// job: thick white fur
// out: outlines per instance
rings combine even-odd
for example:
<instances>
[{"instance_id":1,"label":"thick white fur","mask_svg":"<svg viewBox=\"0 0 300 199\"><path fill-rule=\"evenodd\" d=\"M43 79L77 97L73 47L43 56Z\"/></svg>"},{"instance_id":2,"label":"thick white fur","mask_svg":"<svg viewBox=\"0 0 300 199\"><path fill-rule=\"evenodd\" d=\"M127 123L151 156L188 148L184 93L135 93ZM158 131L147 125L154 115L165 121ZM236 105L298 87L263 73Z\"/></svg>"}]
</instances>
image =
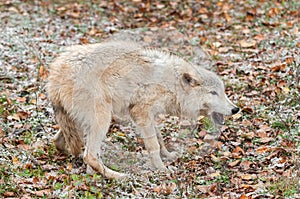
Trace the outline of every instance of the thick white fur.
<instances>
[{"instance_id":1,"label":"thick white fur","mask_svg":"<svg viewBox=\"0 0 300 199\"><path fill-rule=\"evenodd\" d=\"M210 116L214 111L226 115L232 115L232 109L237 107L225 96L223 83L217 75L198 66L192 64L174 55L155 50L144 49L136 44L124 42L108 42L108 43L74 46L68 49L58 57L50 67L50 73L47 86L48 95L53 105L57 120L61 128L54 139L56 147L62 151L68 151L74 155L79 155L84 149L84 160L89 167L109 178L122 178L124 174L113 171L102 164L99 147L106 135L113 116L124 119L129 119L133 121L144 140L145 146L149 153L153 167L159 169L166 169L161 159L160 154L172 159L176 156L168 151L164 145L161 134L155 128L155 117L159 114L168 114L188 117L195 119L201 115ZM212 92L218 93L213 95Z\"/></svg>"}]
</instances>

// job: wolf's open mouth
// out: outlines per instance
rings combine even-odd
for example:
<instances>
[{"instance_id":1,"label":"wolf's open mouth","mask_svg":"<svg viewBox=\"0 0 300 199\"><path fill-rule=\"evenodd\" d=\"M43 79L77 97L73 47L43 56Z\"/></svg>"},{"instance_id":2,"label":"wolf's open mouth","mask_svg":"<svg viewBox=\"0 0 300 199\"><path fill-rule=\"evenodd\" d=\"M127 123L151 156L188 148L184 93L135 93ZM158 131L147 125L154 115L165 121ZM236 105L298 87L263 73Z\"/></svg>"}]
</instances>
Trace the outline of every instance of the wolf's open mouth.
<instances>
[{"instance_id":1,"label":"wolf's open mouth","mask_svg":"<svg viewBox=\"0 0 300 199\"><path fill-rule=\"evenodd\" d=\"M223 114L216 112L212 112L211 116L213 121L215 124L224 125L224 119Z\"/></svg>"}]
</instances>

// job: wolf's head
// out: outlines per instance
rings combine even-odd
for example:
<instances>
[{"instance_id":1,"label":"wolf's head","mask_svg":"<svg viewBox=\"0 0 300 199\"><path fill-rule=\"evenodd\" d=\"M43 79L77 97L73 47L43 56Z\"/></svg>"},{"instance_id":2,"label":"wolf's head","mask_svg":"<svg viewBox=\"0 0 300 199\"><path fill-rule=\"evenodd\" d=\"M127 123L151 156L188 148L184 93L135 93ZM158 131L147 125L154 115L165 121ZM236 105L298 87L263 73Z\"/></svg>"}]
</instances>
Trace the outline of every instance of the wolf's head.
<instances>
[{"instance_id":1,"label":"wolf's head","mask_svg":"<svg viewBox=\"0 0 300 199\"><path fill-rule=\"evenodd\" d=\"M183 73L181 79L181 85L185 91L184 98L184 108L187 113L193 115L202 115L210 117L210 118L215 125L224 125L224 120L223 115L231 115L235 114L239 112L239 108L230 101L226 95L224 85L221 79L215 74L209 71L203 70L192 73Z\"/></svg>"}]
</instances>

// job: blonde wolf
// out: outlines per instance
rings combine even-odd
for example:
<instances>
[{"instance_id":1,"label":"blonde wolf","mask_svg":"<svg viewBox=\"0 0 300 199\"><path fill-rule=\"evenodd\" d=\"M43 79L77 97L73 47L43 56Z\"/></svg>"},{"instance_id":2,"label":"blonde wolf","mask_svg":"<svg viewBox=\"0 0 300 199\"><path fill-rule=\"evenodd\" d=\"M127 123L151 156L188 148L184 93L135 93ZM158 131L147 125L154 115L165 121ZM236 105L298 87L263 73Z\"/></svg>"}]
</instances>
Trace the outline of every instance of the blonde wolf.
<instances>
[{"instance_id":1,"label":"blonde wolf","mask_svg":"<svg viewBox=\"0 0 300 199\"><path fill-rule=\"evenodd\" d=\"M47 87L48 96L52 103L57 121L60 126L60 131L54 136L54 144L59 151L66 151L76 156L82 154L89 171L93 170L108 178L123 178L125 174L111 170L102 163L100 151L100 146L105 138L113 116L119 118L130 120L135 124L142 137L152 165L155 169L166 170L165 166L161 159L161 155L171 159L175 158L177 154L168 152L165 146L160 133L155 127L155 118L160 114L166 114L189 117L195 119L202 115L210 117L216 125L224 124L223 115L231 115L236 113L240 110L226 96L223 83L217 75L201 67L192 64L174 55L156 50L145 49L135 43L115 41L97 44L70 47L51 64Z\"/></svg>"}]
</instances>

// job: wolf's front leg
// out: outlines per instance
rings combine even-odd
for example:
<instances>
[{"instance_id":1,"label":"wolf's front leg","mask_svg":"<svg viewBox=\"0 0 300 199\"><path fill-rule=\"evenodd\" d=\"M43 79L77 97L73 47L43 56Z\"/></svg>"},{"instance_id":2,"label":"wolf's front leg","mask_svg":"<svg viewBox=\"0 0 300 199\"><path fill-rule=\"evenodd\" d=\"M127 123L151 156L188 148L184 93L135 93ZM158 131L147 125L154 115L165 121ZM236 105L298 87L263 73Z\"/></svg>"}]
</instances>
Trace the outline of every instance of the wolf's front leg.
<instances>
[{"instance_id":1,"label":"wolf's front leg","mask_svg":"<svg viewBox=\"0 0 300 199\"><path fill-rule=\"evenodd\" d=\"M178 156L177 152L173 151L174 152L169 152L166 147L164 143L163 138L160 131L158 129L157 131L157 136L159 143L162 156L166 157L169 160L176 160L174 159Z\"/></svg>"},{"instance_id":2,"label":"wolf's front leg","mask_svg":"<svg viewBox=\"0 0 300 199\"><path fill-rule=\"evenodd\" d=\"M160 155L160 145L158 141L156 131L154 125L150 124L149 125L141 127L139 127L141 134L141 138L142 136L145 146L145 147L149 154L150 160L152 164L152 166L156 169L162 170L166 170L167 169L163 163L161 158Z\"/></svg>"}]
</instances>

